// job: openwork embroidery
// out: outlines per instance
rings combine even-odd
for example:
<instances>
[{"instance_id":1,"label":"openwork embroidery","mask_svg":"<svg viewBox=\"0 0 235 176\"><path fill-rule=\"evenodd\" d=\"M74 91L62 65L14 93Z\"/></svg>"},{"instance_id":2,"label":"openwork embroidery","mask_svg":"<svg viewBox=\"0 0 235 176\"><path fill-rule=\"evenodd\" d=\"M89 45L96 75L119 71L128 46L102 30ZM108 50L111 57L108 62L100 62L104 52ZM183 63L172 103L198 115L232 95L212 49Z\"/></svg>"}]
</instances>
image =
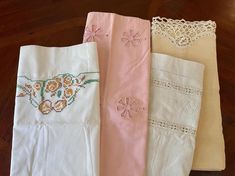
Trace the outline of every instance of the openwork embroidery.
<instances>
[{"instance_id":1,"label":"openwork embroidery","mask_svg":"<svg viewBox=\"0 0 235 176\"><path fill-rule=\"evenodd\" d=\"M169 130L175 131L187 134L195 135L196 133L196 129L192 128L194 127L190 127L183 125L179 124L166 121L155 120L153 119L149 119L148 122L151 127L156 127Z\"/></svg>"},{"instance_id":2,"label":"openwork embroidery","mask_svg":"<svg viewBox=\"0 0 235 176\"><path fill-rule=\"evenodd\" d=\"M152 83L153 85L157 87L162 88L173 89L181 93L188 95L202 95L202 90L189 86L181 85L177 83L164 80L154 79L153 78Z\"/></svg>"},{"instance_id":3,"label":"openwork embroidery","mask_svg":"<svg viewBox=\"0 0 235 176\"><path fill-rule=\"evenodd\" d=\"M152 23L152 33L154 34L158 34L162 35L166 37L175 45L179 47L186 47L190 45L195 41L200 38L204 36L215 36L216 23L210 20L208 21L187 21L183 19L179 20L167 19L169 18L154 17Z\"/></svg>"},{"instance_id":4,"label":"openwork embroidery","mask_svg":"<svg viewBox=\"0 0 235 176\"><path fill-rule=\"evenodd\" d=\"M97 25L91 25L90 27L86 27L85 29L84 36L84 41L87 42L92 42L97 40L102 35L101 28L96 26Z\"/></svg>"},{"instance_id":5,"label":"openwork embroidery","mask_svg":"<svg viewBox=\"0 0 235 176\"><path fill-rule=\"evenodd\" d=\"M144 110L143 105L142 107L142 102L139 100L133 97L124 97L120 99L119 99L117 103L117 111L120 112L121 117L126 118L131 118L136 114Z\"/></svg>"},{"instance_id":6,"label":"openwork embroidery","mask_svg":"<svg viewBox=\"0 0 235 176\"><path fill-rule=\"evenodd\" d=\"M32 80L25 76L19 76L17 86L17 97L23 97L28 96L31 104L36 108L43 114L49 114L53 110L57 112L61 112L66 107L74 102L80 89L93 82L98 82L98 79L87 79L87 75L92 73L97 74L96 72L89 72L87 73L81 73L77 76L68 73L60 74L56 76L51 79L43 80Z\"/></svg>"},{"instance_id":7,"label":"openwork embroidery","mask_svg":"<svg viewBox=\"0 0 235 176\"><path fill-rule=\"evenodd\" d=\"M124 32L122 37L121 40L125 45L126 46L128 47L133 46L133 47L137 46L141 44L141 37L138 31L136 34L133 30L128 31L130 32Z\"/></svg>"}]
</instances>

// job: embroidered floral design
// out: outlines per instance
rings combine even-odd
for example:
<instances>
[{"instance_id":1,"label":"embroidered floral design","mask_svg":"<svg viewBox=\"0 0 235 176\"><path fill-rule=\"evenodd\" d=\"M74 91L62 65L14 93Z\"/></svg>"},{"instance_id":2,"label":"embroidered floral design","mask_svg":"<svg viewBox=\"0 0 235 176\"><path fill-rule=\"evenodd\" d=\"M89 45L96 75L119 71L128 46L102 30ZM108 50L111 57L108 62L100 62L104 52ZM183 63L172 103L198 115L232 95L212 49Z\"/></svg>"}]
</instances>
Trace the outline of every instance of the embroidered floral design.
<instances>
[{"instance_id":1,"label":"embroidered floral design","mask_svg":"<svg viewBox=\"0 0 235 176\"><path fill-rule=\"evenodd\" d=\"M84 41L86 42L90 42L95 41L102 35L101 30L101 28L96 26L97 25L91 25L90 27L86 27L85 29L84 36Z\"/></svg>"},{"instance_id":2,"label":"embroidered floral design","mask_svg":"<svg viewBox=\"0 0 235 176\"><path fill-rule=\"evenodd\" d=\"M44 91L49 92L54 92L58 90L61 86L62 85L60 81L59 83L59 81L55 79L55 80L48 81L47 85L46 86L46 90Z\"/></svg>"},{"instance_id":3,"label":"embroidered floral design","mask_svg":"<svg viewBox=\"0 0 235 176\"><path fill-rule=\"evenodd\" d=\"M49 114L53 110L57 112L60 112L74 101L78 93L81 88L85 88L85 85L89 84L93 82L98 82L98 79L87 79L88 74L99 74L96 72L89 72L87 73L81 73L77 76L68 73L60 74L56 76L51 79L43 80L32 80L27 77L23 76L18 76L17 93L17 97L23 97L28 96L31 104L36 108L43 114Z\"/></svg>"},{"instance_id":4,"label":"embroidered floral design","mask_svg":"<svg viewBox=\"0 0 235 176\"><path fill-rule=\"evenodd\" d=\"M186 47L190 45L195 41L200 38L204 36L215 36L216 23L212 21L187 21L183 19L179 20L175 20L162 17L155 17L153 18L152 27L152 32L155 36L156 34L164 36L169 39L172 43L178 47Z\"/></svg>"},{"instance_id":5,"label":"embroidered floral design","mask_svg":"<svg viewBox=\"0 0 235 176\"><path fill-rule=\"evenodd\" d=\"M72 77L70 75L66 75L64 78L63 83L64 88L65 87L73 85L72 84Z\"/></svg>"},{"instance_id":6,"label":"embroidered floral design","mask_svg":"<svg viewBox=\"0 0 235 176\"><path fill-rule=\"evenodd\" d=\"M41 86L41 83L40 82L36 82L34 85L34 87L36 90L40 90Z\"/></svg>"},{"instance_id":7,"label":"embroidered floral design","mask_svg":"<svg viewBox=\"0 0 235 176\"><path fill-rule=\"evenodd\" d=\"M50 113L52 109L52 105L51 101L47 100L43 101L42 101L39 106L39 110L44 114L46 114Z\"/></svg>"},{"instance_id":8,"label":"embroidered floral design","mask_svg":"<svg viewBox=\"0 0 235 176\"><path fill-rule=\"evenodd\" d=\"M54 110L57 112L61 112L67 105L67 101L65 100L58 100L54 105Z\"/></svg>"},{"instance_id":9,"label":"embroidered floral design","mask_svg":"<svg viewBox=\"0 0 235 176\"><path fill-rule=\"evenodd\" d=\"M134 115L139 112L143 111L145 109L142 106L142 102L139 100L133 97L124 97L120 99L117 103L117 110L118 112L119 110L121 117L126 118L132 118L133 116Z\"/></svg>"},{"instance_id":10,"label":"embroidered floral design","mask_svg":"<svg viewBox=\"0 0 235 176\"><path fill-rule=\"evenodd\" d=\"M73 95L73 89L71 88L66 88L64 91L65 98L66 96L67 98Z\"/></svg>"},{"instance_id":11,"label":"embroidered floral design","mask_svg":"<svg viewBox=\"0 0 235 176\"><path fill-rule=\"evenodd\" d=\"M125 45L126 46L128 47L132 45L133 47L137 46L141 44L141 37L139 33L138 32L136 33L135 34L133 30L128 31L130 32L125 32L123 33L123 37L121 39L122 43L123 41Z\"/></svg>"}]
</instances>

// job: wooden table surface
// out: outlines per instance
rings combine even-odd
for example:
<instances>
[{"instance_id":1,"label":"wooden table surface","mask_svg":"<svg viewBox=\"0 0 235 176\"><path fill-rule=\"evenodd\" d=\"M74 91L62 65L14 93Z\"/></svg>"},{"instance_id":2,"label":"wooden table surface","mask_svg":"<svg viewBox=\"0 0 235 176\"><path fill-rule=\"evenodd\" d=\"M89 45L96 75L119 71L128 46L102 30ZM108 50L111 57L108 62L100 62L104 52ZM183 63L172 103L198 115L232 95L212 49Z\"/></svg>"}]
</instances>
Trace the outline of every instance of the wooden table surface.
<instances>
[{"instance_id":1,"label":"wooden table surface","mask_svg":"<svg viewBox=\"0 0 235 176\"><path fill-rule=\"evenodd\" d=\"M191 172L190 176L235 176L235 80L235 0L154 0L82 0L46 0L42 1L22 0L0 0L0 76L0 114L0 176L8 176L10 168L11 147L14 105L14 101L19 51L20 45L34 44L48 46L66 46L81 43L85 25L87 13L91 11L101 11L118 13L124 15L135 16L151 20L152 16L163 16L176 19L197 20L206 20L210 19L216 21L217 25L217 48L218 64L220 84L221 104L223 120L223 126L226 148L226 167L225 171L219 172Z\"/></svg>"}]
</instances>

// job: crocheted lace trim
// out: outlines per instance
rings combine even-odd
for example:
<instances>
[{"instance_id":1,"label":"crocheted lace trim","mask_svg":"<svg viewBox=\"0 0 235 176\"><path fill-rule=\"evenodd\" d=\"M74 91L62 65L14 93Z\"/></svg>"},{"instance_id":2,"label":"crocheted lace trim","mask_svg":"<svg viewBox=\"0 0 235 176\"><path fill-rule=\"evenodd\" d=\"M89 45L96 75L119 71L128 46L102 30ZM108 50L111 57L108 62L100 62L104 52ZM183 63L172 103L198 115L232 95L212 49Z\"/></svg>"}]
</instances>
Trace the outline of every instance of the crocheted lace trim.
<instances>
[{"instance_id":1,"label":"crocheted lace trim","mask_svg":"<svg viewBox=\"0 0 235 176\"><path fill-rule=\"evenodd\" d=\"M154 35L159 34L164 36L168 38L175 46L180 47L186 47L190 45L198 39L205 36L215 36L216 24L215 22L210 20L208 21L187 21L183 19L179 20L175 20L162 17L153 17L152 22L152 34Z\"/></svg>"}]
</instances>

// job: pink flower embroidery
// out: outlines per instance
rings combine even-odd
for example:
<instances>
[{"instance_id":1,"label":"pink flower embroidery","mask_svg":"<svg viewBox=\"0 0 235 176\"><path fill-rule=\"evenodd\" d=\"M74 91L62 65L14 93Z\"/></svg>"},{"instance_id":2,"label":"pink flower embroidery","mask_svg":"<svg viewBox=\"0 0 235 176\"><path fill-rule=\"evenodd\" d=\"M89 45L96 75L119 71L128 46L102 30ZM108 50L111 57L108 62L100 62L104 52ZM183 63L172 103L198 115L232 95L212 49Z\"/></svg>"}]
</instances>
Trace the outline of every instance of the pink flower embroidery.
<instances>
[{"instance_id":1,"label":"pink flower embroidery","mask_svg":"<svg viewBox=\"0 0 235 176\"><path fill-rule=\"evenodd\" d=\"M89 42L96 41L97 39L97 37L98 39L100 34L101 36L101 28L96 26L97 25L91 25L91 27L86 27L85 30L84 37L84 41Z\"/></svg>"},{"instance_id":2,"label":"pink flower embroidery","mask_svg":"<svg viewBox=\"0 0 235 176\"><path fill-rule=\"evenodd\" d=\"M124 32L123 34L123 38L122 36L121 41L125 43L126 44L124 45L129 47L131 45L135 47L136 46L140 45L141 43L141 38L139 33L138 32L136 33L135 34L133 30L130 30L128 34L128 32Z\"/></svg>"},{"instance_id":3,"label":"pink flower embroidery","mask_svg":"<svg viewBox=\"0 0 235 176\"><path fill-rule=\"evenodd\" d=\"M121 114L121 117L126 118L132 118L134 114L135 114L145 109L141 106L142 104L142 102L133 97L124 97L120 99L117 103L117 112L118 110Z\"/></svg>"}]
</instances>

